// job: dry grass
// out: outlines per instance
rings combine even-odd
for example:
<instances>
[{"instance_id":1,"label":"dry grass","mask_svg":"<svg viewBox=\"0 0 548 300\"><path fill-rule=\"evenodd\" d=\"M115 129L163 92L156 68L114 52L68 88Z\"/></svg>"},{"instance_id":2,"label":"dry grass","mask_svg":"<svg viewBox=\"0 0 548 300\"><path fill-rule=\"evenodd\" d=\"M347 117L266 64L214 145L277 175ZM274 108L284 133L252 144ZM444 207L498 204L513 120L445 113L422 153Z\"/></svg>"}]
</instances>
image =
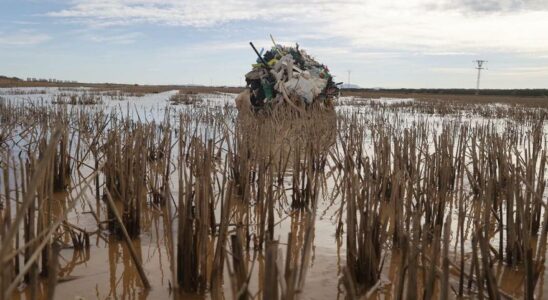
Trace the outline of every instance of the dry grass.
<instances>
[{"instance_id":1,"label":"dry grass","mask_svg":"<svg viewBox=\"0 0 548 300\"><path fill-rule=\"evenodd\" d=\"M392 98L399 99L404 98L408 99L411 98L422 101L429 102L441 102L447 104L457 103L458 104L487 104L498 103L512 105L522 105L528 107L535 107L548 108L548 103L546 97L534 97L512 96L508 96L476 95L455 95L447 94L425 93L408 93L386 92L364 91L344 91L343 89L342 96L350 96L364 98L371 98L375 99L380 98Z\"/></svg>"},{"instance_id":2,"label":"dry grass","mask_svg":"<svg viewBox=\"0 0 548 300\"><path fill-rule=\"evenodd\" d=\"M68 104L73 105L98 105L103 103L102 97L99 95L89 94L85 93L80 95L76 94L59 94L52 100L52 104L59 104L64 105Z\"/></svg>"},{"instance_id":3,"label":"dry grass","mask_svg":"<svg viewBox=\"0 0 548 300\"><path fill-rule=\"evenodd\" d=\"M203 101L201 97L197 94L191 91L183 91L181 90L172 96L171 96L169 100L171 105L197 105L202 104Z\"/></svg>"},{"instance_id":4,"label":"dry grass","mask_svg":"<svg viewBox=\"0 0 548 300\"><path fill-rule=\"evenodd\" d=\"M397 299L470 297L477 298L506 298L510 296L497 281L497 267L519 269L524 279L519 291L524 299L538 298L543 289L538 287L545 263L548 221L545 200L546 139L542 116L529 113L527 122L506 122L502 128L488 122L472 123L450 118L435 124L426 118L407 119L396 113L406 107L372 107L366 113L313 110L300 113L284 106L262 114L240 113L229 107L215 110L194 105L175 114L169 109L160 123L80 106L70 110L62 106L46 106L0 102L0 126L11 129L1 134L1 211L0 283L3 299L10 299L20 284L25 283L31 296L38 293L39 272L48 277L49 290L53 296L56 280L58 244L66 244L63 235L70 236L75 253L89 247L89 237L108 233L125 240L128 245L146 230L147 215L152 211L162 212L171 240L168 249L173 287L184 293L201 294L209 292L212 298L250 299L259 293L266 299L296 299L301 297L314 255L317 216L330 214L337 232L334 240L345 247L341 254L341 284L348 299L386 293L381 281L387 256L400 256L398 277L393 280L391 294ZM77 224L66 223L66 217L78 203L88 203L97 224L97 232L78 230ZM149 280L137 255L132 255L134 267L139 271L144 288ZM410 107L415 111L431 109L429 102L418 101ZM55 215L50 208L59 200L67 209ZM287 240L279 241L281 223L289 227ZM232 295L223 295L223 285L231 287ZM261 282L259 291L253 290L251 282ZM59 192L66 194L60 200L53 196ZM263 266L258 273L255 264ZM92 206L88 198L97 200Z\"/></svg>"},{"instance_id":5,"label":"dry grass","mask_svg":"<svg viewBox=\"0 0 548 300\"><path fill-rule=\"evenodd\" d=\"M195 93L212 93L216 92L229 93L239 93L243 91L243 87L208 86L196 86L174 85L149 85L127 84L101 83L71 83L49 82L36 82L18 81L0 78L0 88L20 88L25 87L29 88L52 87L58 87L65 90L76 89L84 87L96 92L109 93L121 93L125 95L141 96L147 94L155 94L174 90L178 90Z\"/></svg>"}]
</instances>

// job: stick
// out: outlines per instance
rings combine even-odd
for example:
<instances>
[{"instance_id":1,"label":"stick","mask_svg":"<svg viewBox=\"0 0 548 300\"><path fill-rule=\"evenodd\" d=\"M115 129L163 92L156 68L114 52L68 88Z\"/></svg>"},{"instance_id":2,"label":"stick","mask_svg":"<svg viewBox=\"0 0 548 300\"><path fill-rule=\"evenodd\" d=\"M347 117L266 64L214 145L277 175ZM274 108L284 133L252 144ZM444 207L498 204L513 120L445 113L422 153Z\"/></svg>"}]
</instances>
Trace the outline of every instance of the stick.
<instances>
[{"instance_id":1,"label":"stick","mask_svg":"<svg viewBox=\"0 0 548 300\"><path fill-rule=\"evenodd\" d=\"M143 284L147 290L151 288L151 286L148 280L140 262L137 257L136 252L132 245L131 240L127 231L117 210L113 201L110 193L106 187L105 190L107 197L107 203L114 215L121 228L123 235L130 252L132 259L136 266Z\"/></svg>"},{"instance_id":2,"label":"stick","mask_svg":"<svg viewBox=\"0 0 548 300\"><path fill-rule=\"evenodd\" d=\"M56 144L61 135L61 130L56 130L53 135L43 157L39 162L36 168L36 171L31 178L27 192L23 197L23 202L20 207L20 211L26 211L34 200L35 192L40 180L44 179L47 163L48 165L55 150ZM0 247L0 257L4 257L8 250L11 241L18 229L20 224L23 220L24 214L20 213L15 215L15 217L8 231L4 236L1 249Z\"/></svg>"},{"instance_id":3,"label":"stick","mask_svg":"<svg viewBox=\"0 0 548 300\"><path fill-rule=\"evenodd\" d=\"M264 59L260 54L255 47L252 42L248 43L250 44L254 51L257 55L263 64L264 64L267 69L270 69L270 67Z\"/></svg>"},{"instance_id":4,"label":"stick","mask_svg":"<svg viewBox=\"0 0 548 300\"><path fill-rule=\"evenodd\" d=\"M271 41L272 41L275 48L280 56L283 56L282 52L281 52L273 38L272 34L270 34Z\"/></svg>"},{"instance_id":5,"label":"stick","mask_svg":"<svg viewBox=\"0 0 548 300\"><path fill-rule=\"evenodd\" d=\"M22 268L20 272L12 282L8 288L2 293L5 299L9 298L14 289L18 286L20 281L33 265L38 258L41 253L42 249L47 245L50 240L48 238L44 238L31 255L25 264ZM87 188L89 188L89 183L86 181L83 182L87 185L83 187L83 188L73 200L66 210L64 214L53 224L49 226L49 229L46 229L46 237L51 236L58 227L67 217L67 213L73 209L76 204L78 199L83 196ZM93 174L87 178L94 178L99 172L97 169Z\"/></svg>"}]
</instances>

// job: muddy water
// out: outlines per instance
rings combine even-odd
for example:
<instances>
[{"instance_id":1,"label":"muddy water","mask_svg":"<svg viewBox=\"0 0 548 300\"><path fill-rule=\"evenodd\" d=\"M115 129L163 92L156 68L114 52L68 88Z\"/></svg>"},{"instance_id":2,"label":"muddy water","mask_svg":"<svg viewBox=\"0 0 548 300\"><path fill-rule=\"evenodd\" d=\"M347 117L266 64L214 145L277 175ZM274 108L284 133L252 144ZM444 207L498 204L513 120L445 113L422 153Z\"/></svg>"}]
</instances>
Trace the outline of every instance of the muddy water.
<instances>
[{"instance_id":1,"label":"muddy water","mask_svg":"<svg viewBox=\"0 0 548 300\"><path fill-rule=\"evenodd\" d=\"M184 294L175 291L173 269L174 262L172 249L175 242L169 231L176 233L175 213L168 213L168 209L152 205L144 208L142 218L142 233L139 238L132 241L153 289L147 292L144 289L125 243L109 235L108 231L98 226L90 211L94 211L101 216L107 215L104 206L98 208L95 203L93 194L89 192L88 201L82 201L70 215L69 222L89 232L94 232L91 237L92 245L89 250L76 250L68 248L61 251L59 279L55 294L57 299L206 299L210 298L207 292L200 296ZM341 269L345 264L345 251L344 238L336 238L337 220L336 214L340 206L339 200L332 203L329 199L320 198L315 224L314 243L311 262L301 299L343 299L344 295L339 280ZM398 252L387 249L379 289L370 297L374 299L393 299L395 294L395 285L401 272L401 256ZM521 270L508 268L502 265L495 265L496 279L501 290L517 298L521 298L524 276ZM260 299L264 269L264 259L259 253L255 258L252 251L248 257L251 269L250 293ZM282 250L287 238L287 232L295 230L296 217L288 219L284 213L278 215L274 238L280 240ZM225 269L223 290L226 299L230 299L232 295L228 273ZM544 284L546 277L544 273L537 286L540 298L548 292ZM28 291L23 288L16 298L25 299L29 297ZM432 127L439 127L445 121L432 118ZM334 179L326 178L328 191L334 187ZM465 269L469 271L470 253L467 249ZM451 278L453 285L458 279L457 272L453 269ZM45 296L45 282L40 285L40 295ZM424 273L419 270L419 284L423 283ZM461 259L451 252L452 262ZM209 248L209 257L214 257L212 244ZM491 242L496 248L496 235ZM58 195L59 200L67 195ZM177 182L177 178L171 178L172 182ZM373 151L366 147L365 151ZM62 212L62 204L58 207ZM410 120L408 126L413 126Z\"/></svg>"},{"instance_id":2,"label":"muddy water","mask_svg":"<svg viewBox=\"0 0 548 300\"><path fill-rule=\"evenodd\" d=\"M92 246L87 250L64 249L60 253L59 283L56 287L55 294L56 299L209 299L209 295L192 295L174 291L172 265L173 261L169 250L173 242L168 234L164 217L167 213L167 209L153 208L147 210L142 219L143 231L139 238L132 241L152 287L148 292L144 289L135 266L134 266L126 243L109 234L107 230L103 230L91 237ZM341 244L336 244L334 225L329 219L318 218L316 222L316 235L311 264L303 293L303 299L336 299L342 296L342 291L338 289L339 264L342 263L339 253ZM82 205L74 211L68 221L89 232L98 230L95 220L89 213L89 206ZM260 293L262 283L259 279L264 271L264 258L260 254L254 259L252 253L248 257L252 275L249 289L255 293ZM276 226L276 234L282 242L291 228L289 220ZM224 282L224 294L227 299L231 299L230 280L225 267ZM47 283L43 279L39 286L39 299L45 299ZM14 299L29 299L30 292L22 287L20 292ZM55 198L59 200L66 198L66 194L58 194ZM101 214L107 214L103 207Z\"/></svg>"},{"instance_id":3,"label":"muddy water","mask_svg":"<svg viewBox=\"0 0 548 300\"><path fill-rule=\"evenodd\" d=\"M102 230L91 237L92 247L88 250L65 249L61 251L59 277L59 282L56 288L56 299L209 299L208 293L200 296L180 293L174 290L172 267L173 260L169 249L174 244L167 231L167 208L151 207L142 216L143 231L139 239L133 239L133 245L141 260L152 287L148 292L144 289L132 260L125 242L109 235L107 230ZM328 201L321 201L317 210L327 212L317 216L315 226L315 237L311 263L301 299L344 299L344 293L339 282L345 254L344 241L335 237L336 221L333 216L336 207L332 207ZM387 251L379 288L369 299L393 299L401 265L401 254L397 251ZM495 265L494 268L498 284L502 291L516 298L521 298L524 276L520 270L508 268L502 265ZM89 232L95 231L99 229L95 220L89 212L91 207L82 203L71 215L68 221ZM249 266L253 265L250 287L251 291L260 295L264 258L259 255L256 259L249 257ZM276 225L276 237L282 242L281 249L288 232L299 225L288 218ZM231 299L231 293L228 274L225 267L224 288L225 299ZM538 283L540 297L547 294L543 283L546 279L546 274ZM29 299L29 291L23 290L15 299ZM452 284L457 287L458 273L452 268ZM55 197L59 200L59 212L63 209L61 203L66 194L60 194ZM40 285L40 295L45 299L45 282ZM466 253L466 270L469 270L470 253ZM419 271L419 284L422 284L423 272ZM460 259L451 253L452 262ZM106 216L106 211L103 206L99 212ZM439 293L439 286L434 293Z\"/></svg>"}]
</instances>

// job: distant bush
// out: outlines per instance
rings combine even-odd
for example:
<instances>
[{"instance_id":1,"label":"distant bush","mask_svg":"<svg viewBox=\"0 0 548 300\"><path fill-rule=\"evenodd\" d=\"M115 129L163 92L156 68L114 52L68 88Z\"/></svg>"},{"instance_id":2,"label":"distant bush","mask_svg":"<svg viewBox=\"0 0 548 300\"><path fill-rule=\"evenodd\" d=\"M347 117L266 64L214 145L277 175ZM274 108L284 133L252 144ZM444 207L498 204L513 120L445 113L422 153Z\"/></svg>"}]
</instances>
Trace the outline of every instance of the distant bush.
<instances>
[{"instance_id":1,"label":"distant bush","mask_svg":"<svg viewBox=\"0 0 548 300\"><path fill-rule=\"evenodd\" d=\"M54 100L53 99L52 104L59 104L82 105L96 105L101 104L103 103L102 98L101 96L95 95L86 94L78 95L75 94L71 95L61 94L56 96Z\"/></svg>"},{"instance_id":2,"label":"distant bush","mask_svg":"<svg viewBox=\"0 0 548 300\"><path fill-rule=\"evenodd\" d=\"M178 91L177 93L172 96L171 96L169 100L172 105L180 105L178 104L186 105L190 105L199 104L203 102L203 99L197 94L192 92L186 91Z\"/></svg>"}]
</instances>

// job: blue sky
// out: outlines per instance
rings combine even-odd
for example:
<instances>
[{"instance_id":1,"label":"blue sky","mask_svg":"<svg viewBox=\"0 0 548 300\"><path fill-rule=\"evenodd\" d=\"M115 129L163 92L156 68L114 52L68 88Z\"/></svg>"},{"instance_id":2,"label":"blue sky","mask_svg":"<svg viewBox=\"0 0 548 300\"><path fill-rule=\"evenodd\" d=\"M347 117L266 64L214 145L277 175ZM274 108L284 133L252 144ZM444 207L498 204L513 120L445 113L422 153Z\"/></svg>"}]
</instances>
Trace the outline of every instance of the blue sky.
<instances>
[{"instance_id":1,"label":"blue sky","mask_svg":"<svg viewBox=\"0 0 548 300\"><path fill-rule=\"evenodd\" d=\"M548 88L548 0L429 0L346 1L330 0L293 1L283 0L266 2L241 0L210 1L152 0L0 0L0 74L9 76L51 78L89 82L108 82L154 84L189 84L238 85L243 83L243 76L256 58L248 43L252 40L258 48L271 46L268 34L273 34L278 43L289 45L297 42L320 61L328 65L339 81L347 81L347 71L351 70L350 82L364 87L411 88L474 88L476 75L472 60L488 59L487 69L482 76L482 88Z\"/></svg>"}]
</instances>

